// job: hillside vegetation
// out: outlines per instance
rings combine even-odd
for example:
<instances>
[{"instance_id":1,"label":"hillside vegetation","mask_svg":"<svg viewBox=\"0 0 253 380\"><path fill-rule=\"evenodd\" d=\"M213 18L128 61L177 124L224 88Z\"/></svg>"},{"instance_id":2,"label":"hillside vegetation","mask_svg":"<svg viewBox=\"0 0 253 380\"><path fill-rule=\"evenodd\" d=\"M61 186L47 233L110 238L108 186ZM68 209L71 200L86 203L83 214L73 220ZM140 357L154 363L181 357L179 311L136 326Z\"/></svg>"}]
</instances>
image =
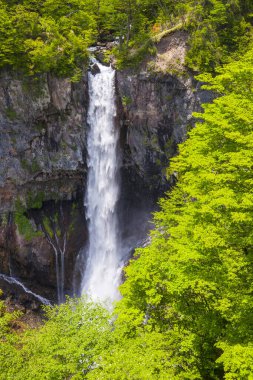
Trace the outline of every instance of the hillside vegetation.
<instances>
[{"instance_id":1,"label":"hillside vegetation","mask_svg":"<svg viewBox=\"0 0 253 380\"><path fill-rule=\"evenodd\" d=\"M0 67L10 67L30 75L37 73L50 71L62 76L71 76L73 80L78 80L83 66L87 61L88 53L87 48L99 41L118 41L118 45L113 49L113 53L116 57L119 67L133 66L139 63L147 53L155 54L154 36L172 28L178 27L188 30L190 35L187 65L195 70L214 70L216 65L226 61L231 54L243 52L250 37L253 5L251 0L202 0L198 1L186 0L179 1L171 0L127 0L70 0L66 1L58 0L0 0Z\"/></svg>"}]
</instances>

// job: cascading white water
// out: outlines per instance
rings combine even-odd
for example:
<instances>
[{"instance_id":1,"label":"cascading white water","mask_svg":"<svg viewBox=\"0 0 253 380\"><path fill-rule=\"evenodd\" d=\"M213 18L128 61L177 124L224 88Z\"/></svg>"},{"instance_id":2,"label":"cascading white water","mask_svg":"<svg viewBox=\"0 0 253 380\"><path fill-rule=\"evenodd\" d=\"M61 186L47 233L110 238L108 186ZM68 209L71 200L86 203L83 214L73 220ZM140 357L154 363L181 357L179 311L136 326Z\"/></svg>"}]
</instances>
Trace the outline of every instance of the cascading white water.
<instances>
[{"instance_id":1,"label":"cascading white water","mask_svg":"<svg viewBox=\"0 0 253 380\"><path fill-rule=\"evenodd\" d=\"M120 260L119 247L117 239L117 218L115 209L119 193L119 186L117 178L118 165L117 148L119 135L115 123L116 108L115 103L115 71L110 67L104 66L97 62L100 72L94 75L89 72L89 95L90 101L88 113L89 134L88 135L88 173L87 188L85 202L87 213L89 236L89 244L87 254L87 262L82 283L82 293L88 294L93 300L106 301L111 302L119 297L118 287L120 280Z\"/></svg>"},{"instance_id":2,"label":"cascading white water","mask_svg":"<svg viewBox=\"0 0 253 380\"><path fill-rule=\"evenodd\" d=\"M51 304L49 300L33 292L29 289L21 282L15 278L13 277L2 274L0 274L0 279L1 279L11 285L16 285L20 288L26 293L31 295L35 298L40 302L45 305L50 305L51 307Z\"/></svg>"}]
</instances>

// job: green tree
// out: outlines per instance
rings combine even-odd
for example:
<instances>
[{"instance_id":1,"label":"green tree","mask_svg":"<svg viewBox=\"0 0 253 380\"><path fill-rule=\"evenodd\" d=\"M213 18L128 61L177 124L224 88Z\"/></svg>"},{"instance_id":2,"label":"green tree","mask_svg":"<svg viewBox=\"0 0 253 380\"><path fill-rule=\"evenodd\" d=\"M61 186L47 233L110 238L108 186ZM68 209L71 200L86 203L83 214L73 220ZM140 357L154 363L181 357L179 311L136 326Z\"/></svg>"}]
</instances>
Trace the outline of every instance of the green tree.
<instances>
[{"instance_id":1,"label":"green tree","mask_svg":"<svg viewBox=\"0 0 253 380\"><path fill-rule=\"evenodd\" d=\"M15 346L19 340L19 335L15 332L14 327L21 315L19 311L9 312L7 309L6 303L2 300L0 302L0 355L1 371L5 372L5 363L8 363L8 367L12 367L16 365L15 356ZM8 379L8 377L4 377L0 372L0 379ZM3 293L0 289L0 297Z\"/></svg>"},{"instance_id":2,"label":"green tree","mask_svg":"<svg viewBox=\"0 0 253 380\"><path fill-rule=\"evenodd\" d=\"M251 367L246 356L250 352L253 335L253 303L252 292L253 270L253 236L252 232L253 210L252 178L253 140L252 122L253 118L253 53L252 46L241 60L226 65L215 78L206 75L200 78L209 82L208 88L218 91L220 95L212 104L204 105L205 113L194 115L202 120L189 134L189 139L180 146L180 154L173 160L169 171L178 181L174 190L160 202L161 211L155 214L156 229L152 234L152 244L148 247L136 251L137 259L133 260L126 270L127 280L122 287L123 298L117 308L119 328L127 333L136 334L139 328L143 327L173 336L179 332L174 343L179 353L182 346L187 345L192 352L191 359L195 369L199 369L201 378L222 378L224 370L226 379L236 378L237 374L243 379L250 375ZM186 368L181 367L182 375L188 377Z\"/></svg>"},{"instance_id":3,"label":"green tree","mask_svg":"<svg viewBox=\"0 0 253 380\"><path fill-rule=\"evenodd\" d=\"M0 53L1 62L0 67L4 67L9 66L23 71L24 73L32 75L41 72L46 72L50 71L62 76L72 76L72 78L77 80L80 75L80 70L86 62L88 57L87 48L96 40L97 26L95 14L91 2L79 1L72 0L68 2L44 0L39 2L27 0L23 2L13 2L10 4L4 1L0 1L0 15L2 32L0 39L1 44Z\"/></svg>"},{"instance_id":4,"label":"green tree","mask_svg":"<svg viewBox=\"0 0 253 380\"><path fill-rule=\"evenodd\" d=\"M252 35L252 29L250 13L253 11L253 4L246 5L244 1L211 0L207 2L203 1L198 2L194 1L189 1L189 21L188 30L190 31L189 48L186 61L189 66L195 70L208 71L213 71L218 66L228 60L232 53L238 54L239 50L243 55Z\"/></svg>"},{"instance_id":5,"label":"green tree","mask_svg":"<svg viewBox=\"0 0 253 380\"><path fill-rule=\"evenodd\" d=\"M112 329L109 319L109 314L101 307L85 301L84 299L79 300L73 299L64 304L51 308L47 307L45 316L47 321L38 329L30 329L18 339L18 344L12 346L10 351L12 355L5 355L6 343L3 344L1 363L1 368L0 379L5 380L56 379L62 380L67 378L76 379L85 379L87 374L96 366L94 358L99 357L99 353L105 348L109 341L109 335Z\"/></svg>"}]
</instances>

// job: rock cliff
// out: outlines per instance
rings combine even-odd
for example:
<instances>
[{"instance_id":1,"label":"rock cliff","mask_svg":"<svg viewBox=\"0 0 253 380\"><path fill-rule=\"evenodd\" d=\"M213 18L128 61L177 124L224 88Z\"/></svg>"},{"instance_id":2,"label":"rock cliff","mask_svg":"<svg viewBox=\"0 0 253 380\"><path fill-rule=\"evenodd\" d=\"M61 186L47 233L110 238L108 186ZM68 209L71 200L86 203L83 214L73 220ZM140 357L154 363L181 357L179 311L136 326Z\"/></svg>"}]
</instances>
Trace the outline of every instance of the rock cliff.
<instances>
[{"instance_id":1,"label":"rock cliff","mask_svg":"<svg viewBox=\"0 0 253 380\"><path fill-rule=\"evenodd\" d=\"M86 177L86 145L88 94L86 71L79 83L71 83L66 79L60 79L47 74L36 78L24 78L2 71L0 78L0 213L1 217L0 234L0 273L15 276L23 281L40 294L55 300L56 288L56 258L64 250L65 277L64 290L71 293L73 289L73 279L78 253L85 244L87 237L87 232L83 202ZM201 103L211 100L210 96L200 89L200 85L193 77L191 73L183 69L183 61L187 44L187 35L177 32L158 43L156 57L148 59L138 71L126 70L117 72L116 84L118 111L117 121L121 132L121 195L119 203L119 211L123 244L129 249L136 244L139 238L144 236L150 212L154 209L158 197L168 189L170 183L166 176L166 168L171 157L177 153L177 144L186 138L187 130L195 124L191 112L201 110Z\"/></svg>"},{"instance_id":2,"label":"rock cliff","mask_svg":"<svg viewBox=\"0 0 253 380\"><path fill-rule=\"evenodd\" d=\"M169 187L173 179L167 178L166 173L170 158L176 154L178 144L186 139L187 133L193 126L195 121L192 115L193 111L201 111L201 104L212 100L212 93L200 89L200 83L195 80L193 74L185 68L184 63L188 36L186 32L176 31L162 39L157 45L157 53L155 57L149 57L142 65L140 70L125 70L117 73L117 87L121 105L122 145L123 153L122 176L121 215L123 223L126 227L124 234L128 235L135 231L139 232L140 227L144 224L142 219L153 209L157 200Z\"/></svg>"},{"instance_id":3,"label":"rock cliff","mask_svg":"<svg viewBox=\"0 0 253 380\"><path fill-rule=\"evenodd\" d=\"M4 71L0 78L0 157L1 161L0 170L0 208L1 218L0 241L0 271L32 282L34 286L42 285L44 291L48 287L55 287L55 251L43 234L42 227L48 231L48 235L55 239L59 238L61 246L64 230L68 231L68 242L66 250L66 288L71 288L73 268L76 253L84 243L85 238L85 227L82 202L86 168L85 148L86 134L86 115L88 99L86 73L79 83L74 84L65 79L61 79L46 75L35 78L20 78Z\"/></svg>"}]
</instances>

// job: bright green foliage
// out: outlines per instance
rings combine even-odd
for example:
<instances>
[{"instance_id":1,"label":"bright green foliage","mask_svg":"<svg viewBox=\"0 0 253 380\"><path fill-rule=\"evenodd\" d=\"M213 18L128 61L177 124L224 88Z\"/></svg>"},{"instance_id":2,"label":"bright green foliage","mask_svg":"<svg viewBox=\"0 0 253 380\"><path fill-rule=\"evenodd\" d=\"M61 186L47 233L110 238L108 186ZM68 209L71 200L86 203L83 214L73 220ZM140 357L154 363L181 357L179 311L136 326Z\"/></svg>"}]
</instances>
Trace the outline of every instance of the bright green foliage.
<instances>
[{"instance_id":1,"label":"bright green foliage","mask_svg":"<svg viewBox=\"0 0 253 380\"><path fill-rule=\"evenodd\" d=\"M54 72L60 75L72 75L73 79L77 79L80 72L80 67L88 57L87 48L95 39L96 33L96 23L94 17L94 11L91 11L91 2L81 1L72 0L67 2L46 0L42 1L31 1L27 0L22 2L13 2L13 4L3 1L0 2L1 35L0 40L0 56L1 60L0 67L4 67L8 64L16 69L22 69L25 73L32 74L39 72Z\"/></svg>"},{"instance_id":2,"label":"bright green foliage","mask_svg":"<svg viewBox=\"0 0 253 380\"><path fill-rule=\"evenodd\" d=\"M20 315L18 312L9 313L6 308L5 302L1 300L0 303L0 342L1 342L8 339L8 333L10 333L11 329L11 323L17 319ZM2 296L2 290L0 290L0 296Z\"/></svg>"},{"instance_id":3,"label":"bright green foliage","mask_svg":"<svg viewBox=\"0 0 253 380\"><path fill-rule=\"evenodd\" d=\"M174 343L178 336L178 334L169 335L165 335L155 331L147 333L141 332L136 336L132 338L127 338L117 330L113 335L113 339L110 343L109 347L103 352L101 352L100 357L96 361L98 366L88 374L87 379L94 380L146 380L150 379L159 380L173 379L177 380L181 379L180 374L182 367L186 370L191 379L199 379L198 369L192 366L191 353L186 344L179 353Z\"/></svg>"},{"instance_id":4,"label":"bright green foliage","mask_svg":"<svg viewBox=\"0 0 253 380\"><path fill-rule=\"evenodd\" d=\"M225 379L230 380L253 380L253 347L252 342L243 345L239 344L230 345L226 343L219 343L218 347L222 349L225 352L221 356L217 361L224 365L225 373Z\"/></svg>"},{"instance_id":5,"label":"bright green foliage","mask_svg":"<svg viewBox=\"0 0 253 380\"><path fill-rule=\"evenodd\" d=\"M46 309L47 322L40 328L35 330L28 330L19 340L19 345L12 347L11 360L8 356L1 359L1 365L0 380L11 380L58 379L60 380L70 378L74 380L86 378L86 374L94 367L96 367L94 360L108 343L107 337L111 330L108 313L99 306L90 303L83 300L75 300L73 299L62 305ZM4 352L5 344L2 348Z\"/></svg>"},{"instance_id":6,"label":"bright green foliage","mask_svg":"<svg viewBox=\"0 0 253 380\"><path fill-rule=\"evenodd\" d=\"M151 37L160 32L179 26L189 32L189 49L186 59L186 64L191 68L195 70L210 71L214 71L219 64L226 62L233 52L236 56L244 51L252 35L252 21L253 3L249 1L237 1L217 0L203 1L186 0L182 1L170 0L162 0L158 1L150 0L143 1L133 0L126 2L119 0L115 0L116 16L120 15L123 17L117 19L120 34L124 39L121 44L119 49L114 49L115 56L116 54L118 67L132 66L142 61L144 56L148 54L154 54L155 52Z\"/></svg>"},{"instance_id":7,"label":"bright green foliage","mask_svg":"<svg viewBox=\"0 0 253 380\"><path fill-rule=\"evenodd\" d=\"M38 231L36 227L28 217L26 207L23 206L20 200L17 200L15 206L16 208L14 217L15 223L17 227L20 234L28 241L29 241L34 238L40 236L42 236L42 232ZM31 206L31 208L40 208L41 206L41 199L38 198L42 195L40 194L32 200L30 193L28 199L29 206Z\"/></svg>"},{"instance_id":8,"label":"bright green foliage","mask_svg":"<svg viewBox=\"0 0 253 380\"><path fill-rule=\"evenodd\" d=\"M252 46L246 55L239 61L224 67L216 78L209 77L209 87L219 90L223 95L210 104L204 106L205 112L196 116L203 120L190 133L189 139L180 146L180 154L172 162L170 171L178 180L177 186L165 199L160 200L161 211L155 214L155 218L157 229L153 232L151 246L137 250L137 257L126 270L127 280L122 287L123 298L117 308L119 329L133 336L143 326L151 331L156 330L173 338L178 330L178 341L173 340L179 351L183 345L190 342L191 358L194 368L198 368L201 378L222 378L224 369L227 379L247 379L252 370L250 358L252 349L253 333L253 301L252 294L253 272L253 192L252 188L253 136L253 51ZM181 378L188 378L188 370L179 366L184 374Z\"/></svg>"},{"instance_id":9,"label":"bright green foliage","mask_svg":"<svg viewBox=\"0 0 253 380\"><path fill-rule=\"evenodd\" d=\"M204 1L195 2L197 1L190 1L189 22L188 28L191 34L189 43L190 49L187 55L186 61L189 66L196 70L208 71L213 70L220 64L225 62L234 52L238 58L238 54L244 52L248 42L252 35L252 30L251 25L252 19L251 14L253 11L253 3L242 0L216 0Z\"/></svg>"},{"instance_id":10,"label":"bright green foliage","mask_svg":"<svg viewBox=\"0 0 253 380\"><path fill-rule=\"evenodd\" d=\"M193 379L201 379L198 369L194 364L194 350L192 349L191 338L186 331L172 331L167 334L156 331L145 331L145 329L139 329L135 336L129 337L121 332L118 327L113 334L112 339L106 350L104 350L96 360L98 366L88 374L87 379L96 380L149 380L147 379L162 380L172 379L179 380L184 378ZM182 341L183 336L185 339L179 348L178 343ZM186 374L188 377L181 376Z\"/></svg>"},{"instance_id":11,"label":"bright green foliage","mask_svg":"<svg viewBox=\"0 0 253 380\"><path fill-rule=\"evenodd\" d=\"M243 51L250 37L253 7L252 2L219 0L201 1L185 0L179 2L175 0L127 0L71 0L67 2L60 0L32 0L14 1L0 0L0 68L9 66L30 75L50 71L62 76L71 76L73 80L78 80L83 64L87 61L88 55L87 48L98 41L112 41L118 39L119 45L114 48L113 52L117 59L118 67L134 66L140 63L146 54L155 54L155 48L152 38L157 33L179 26L188 30L190 35L189 44L190 49L187 58L188 65L194 69L214 70L218 64L227 60L228 55L232 52Z\"/></svg>"},{"instance_id":12,"label":"bright green foliage","mask_svg":"<svg viewBox=\"0 0 253 380\"><path fill-rule=\"evenodd\" d=\"M0 354L1 372L2 370L2 363L7 362L10 367L15 365L15 360L13 363L13 348L18 341L18 337L16 333L12 331L13 325L18 318L20 317L20 313L16 311L12 313L8 312L4 301L0 301ZM8 379L3 377L2 378L0 372L0 379ZM2 292L0 289L0 296L2 296Z\"/></svg>"},{"instance_id":13,"label":"bright green foliage","mask_svg":"<svg viewBox=\"0 0 253 380\"><path fill-rule=\"evenodd\" d=\"M46 309L46 322L38 329L31 329L22 334L9 334L7 339L1 340L0 353L1 365L0 380L32 380L36 379L61 380L65 379L116 380L146 380L150 378L160 380L170 378L181 380L180 373L183 367L192 379L200 379L198 371L193 365L191 344L185 332L173 332L168 335L155 332L140 330L137 336L127 337L120 329L114 329L109 313L99 306L82 300L69 300L66 304ZM175 343L183 334L186 340L179 353Z\"/></svg>"}]
</instances>

